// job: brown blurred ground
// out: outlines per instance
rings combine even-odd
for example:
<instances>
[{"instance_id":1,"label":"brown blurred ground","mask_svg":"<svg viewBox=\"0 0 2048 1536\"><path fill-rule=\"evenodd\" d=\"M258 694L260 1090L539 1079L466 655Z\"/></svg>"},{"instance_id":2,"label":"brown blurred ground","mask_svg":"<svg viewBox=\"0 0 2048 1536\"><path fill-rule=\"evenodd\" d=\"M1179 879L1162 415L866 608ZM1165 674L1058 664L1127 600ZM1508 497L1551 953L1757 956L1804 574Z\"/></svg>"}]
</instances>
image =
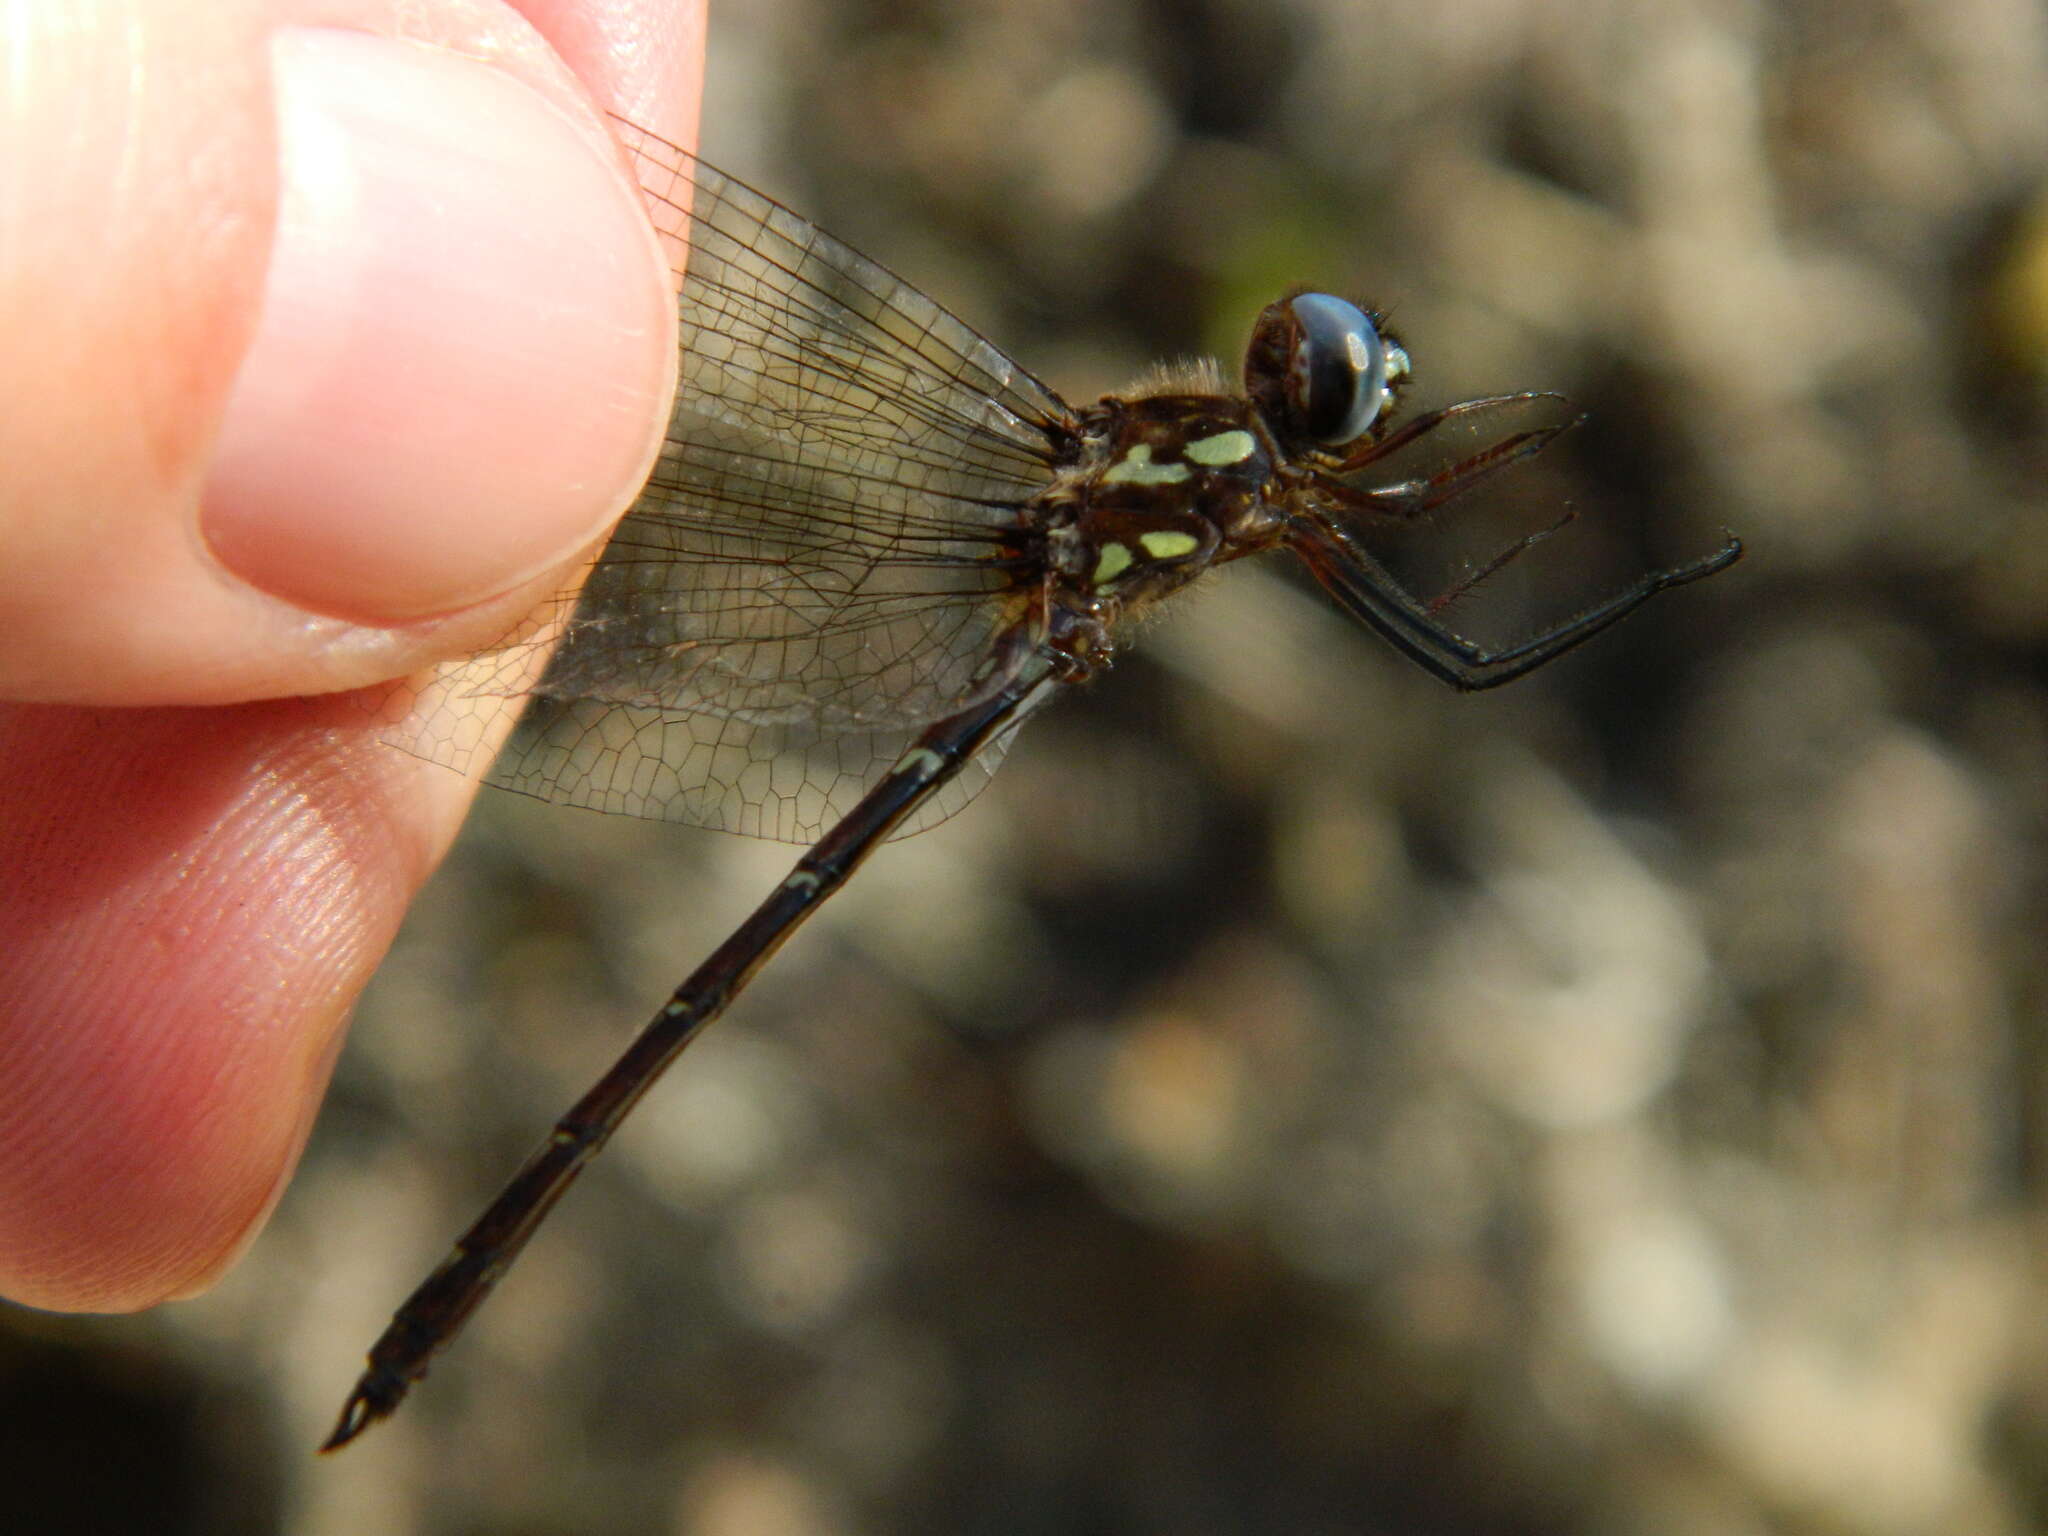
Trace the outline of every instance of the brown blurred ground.
<instances>
[{"instance_id":1,"label":"brown blurred ground","mask_svg":"<svg viewBox=\"0 0 2048 1536\"><path fill-rule=\"evenodd\" d=\"M215 1295L137 1320L0 1317L0 1497L44 1531L830 1536L846 1533L2018 1533L2048 1527L2048 1265L2043 1264L2043 822L2048 810L2048 21L2035 4L1316 3L875 5L779 0L719 16L706 152L897 268L1083 399L1174 351L1236 352L1256 306L1301 281L1391 308L1433 401L1527 386L1568 391L1594 418L1523 490L1582 519L1486 595L1495 612L1539 618L1740 530L1750 559L1504 694L1459 699L1409 669L1281 570L1230 570L1143 637L1127 665L1034 724L989 793L946 828L885 851L658 1093L406 1413L334 1462L309 1457L385 1313L649 1007L782 873L790 850L491 798L371 994L305 1168L268 1235Z\"/></svg>"}]
</instances>

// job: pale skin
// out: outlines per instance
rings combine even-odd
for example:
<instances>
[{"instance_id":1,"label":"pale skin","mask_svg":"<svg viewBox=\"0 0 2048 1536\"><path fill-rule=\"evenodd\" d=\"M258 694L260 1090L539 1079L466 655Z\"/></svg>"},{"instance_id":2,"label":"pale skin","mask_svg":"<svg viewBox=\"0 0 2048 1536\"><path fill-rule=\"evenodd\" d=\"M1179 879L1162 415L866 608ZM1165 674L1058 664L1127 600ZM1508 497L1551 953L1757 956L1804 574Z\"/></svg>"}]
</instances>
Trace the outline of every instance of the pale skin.
<instances>
[{"instance_id":1,"label":"pale skin","mask_svg":"<svg viewBox=\"0 0 2048 1536\"><path fill-rule=\"evenodd\" d=\"M673 367L674 323L664 260L603 125L615 111L682 145L695 142L703 11L685 0L112 0L83 27L70 6L32 4L0 43L9 93L0 121L0 604L0 1135L0 1296L55 1310L131 1310L205 1289L256 1235L296 1163L352 1007L414 894L451 842L475 785L377 744L371 714L350 694L488 643L552 590L631 500L658 442Z\"/></svg>"}]
</instances>

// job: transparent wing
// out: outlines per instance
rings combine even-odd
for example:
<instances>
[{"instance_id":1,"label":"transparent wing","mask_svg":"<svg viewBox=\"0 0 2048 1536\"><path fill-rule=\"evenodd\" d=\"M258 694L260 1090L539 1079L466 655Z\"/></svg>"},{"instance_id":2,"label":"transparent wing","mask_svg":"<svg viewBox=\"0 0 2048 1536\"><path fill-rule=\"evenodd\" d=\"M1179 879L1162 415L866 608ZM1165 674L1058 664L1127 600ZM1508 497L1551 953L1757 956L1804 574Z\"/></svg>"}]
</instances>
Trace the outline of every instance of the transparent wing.
<instances>
[{"instance_id":1,"label":"transparent wing","mask_svg":"<svg viewBox=\"0 0 2048 1536\"><path fill-rule=\"evenodd\" d=\"M564 800L563 785L575 786L574 803L623 814L676 821L788 842L812 843L900 758L917 733L908 730L823 733L799 726L762 728L702 715L678 715L591 700L564 702L541 698L532 702L511 744L492 765L491 782L551 800ZM1020 716L912 814L895 837L930 828L957 812L985 785L1007 751Z\"/></svg>"},{"instance_id":2,"label":"transparent wing","mask_svg":"<svg viewBox=\"0 0 2048 1536\"><path fill-rule=\"evenodd\" d=\"M679 386L659 465L576 597L487 656L444 674L418 698L412 749L457 764L477 749L473 720L495 701L531 696L530 715L491 771L493 782L553 801L795 840L809 840L926 726L996 688L997 636L1032 613L1031 563L1017 536L1022 504L1046 485L1069 412L1055 395L935 302L787 209L640 129L619 125L663 232L681 260ZM932 824L972 797L998 754L987 754L905 830Z\"/></svg>"}]
</instances>

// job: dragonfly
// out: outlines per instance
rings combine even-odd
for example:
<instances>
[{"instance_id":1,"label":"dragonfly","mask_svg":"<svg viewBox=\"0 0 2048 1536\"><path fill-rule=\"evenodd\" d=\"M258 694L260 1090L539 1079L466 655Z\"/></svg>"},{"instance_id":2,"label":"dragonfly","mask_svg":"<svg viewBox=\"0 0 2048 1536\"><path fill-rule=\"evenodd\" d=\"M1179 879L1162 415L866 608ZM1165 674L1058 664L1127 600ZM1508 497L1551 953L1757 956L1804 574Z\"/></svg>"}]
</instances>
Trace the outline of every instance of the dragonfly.
<instances>
[{"instance_id":1,"label":"dragonfly","mask_svg":"<svg viewBox=\"0 0 2048 1536\"><path fill-rule=\"evenodd\" d=\"M1484 646L1450 627L1449 605L1572 517L1514 541L1433 599L1414 596L1365 545L1375 532L1413 523L1543 449L1579 418L1563 398L1541 390L1466 400L1395 423L1412 375L1409 355L1378 313L1327 292L1290 292L1255 318L1237 390L1212 362L1161 368L1132 390L1071 404L929 297L785 207L653 134L622 122L615 129L679 261L680 376L665 443L648 483L576 592L488 655L427 684L408 702L412 750L462 766L487 705L524 700L523 724L489 772L494 783L563 803L810 844L785 880L674 992L392 1317L322 1449L337 1450L393 1411L492 1290L572 1183L657 1079L795 931L886 840L945 820L979 790L1028 715L1112 662L1119 629L1217 565L1276 548L1288 550L1345 612L1453 688L1487 690L1554 660L1665 591L1725 570L1743 551L1732 533L1703 558L1650 572L1568 621L1508 645Z\"/></svg>"}]
</instances>

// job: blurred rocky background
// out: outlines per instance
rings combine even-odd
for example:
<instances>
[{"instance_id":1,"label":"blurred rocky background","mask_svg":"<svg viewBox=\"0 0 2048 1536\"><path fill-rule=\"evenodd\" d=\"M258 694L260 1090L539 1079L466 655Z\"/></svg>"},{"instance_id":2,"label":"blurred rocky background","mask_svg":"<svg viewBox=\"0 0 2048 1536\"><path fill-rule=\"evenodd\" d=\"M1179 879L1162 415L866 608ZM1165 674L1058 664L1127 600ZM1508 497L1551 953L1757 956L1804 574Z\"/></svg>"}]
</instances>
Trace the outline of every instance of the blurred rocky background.
<instances>
[{"instance_id":1,"label":"blurred rocky background","mask_svg":"<svg viewBox=\"0 0 2048 1536\"><path fill-rule=\"evenodd\" d=\"M1592 419L1519 480L1502 517L1576 505L1580 520L1472 599L1474 625L1533 626L1739 530L1749 558L1504 692L1459 698L1341 619L1284 561L1223 572L1145 633L1115 672L1034 722L989 791L945 828L885 849L645 1106L404 1414L334 1461L310 1456L387 1313L644 1014L786 870L790 849L490 796L366 1002L302 1173L249 1258L212 1295L131 1320L0 1315L0 1498L48 1530L391 1536L844 1536L879 1532L2005 1536L2048 1528L2048 1045L2042 1031L2048 923L2048 18L2032 0L1619 0L1568 6L1537 0L985 0L760 0L716 15L706 153L899 270L1081 400L1174 353L1236 355L1258 305L1301 282L1385 307L1416 358L1422 403L1536 386L1570 393Z\"/></svg>"}]
</instances>

